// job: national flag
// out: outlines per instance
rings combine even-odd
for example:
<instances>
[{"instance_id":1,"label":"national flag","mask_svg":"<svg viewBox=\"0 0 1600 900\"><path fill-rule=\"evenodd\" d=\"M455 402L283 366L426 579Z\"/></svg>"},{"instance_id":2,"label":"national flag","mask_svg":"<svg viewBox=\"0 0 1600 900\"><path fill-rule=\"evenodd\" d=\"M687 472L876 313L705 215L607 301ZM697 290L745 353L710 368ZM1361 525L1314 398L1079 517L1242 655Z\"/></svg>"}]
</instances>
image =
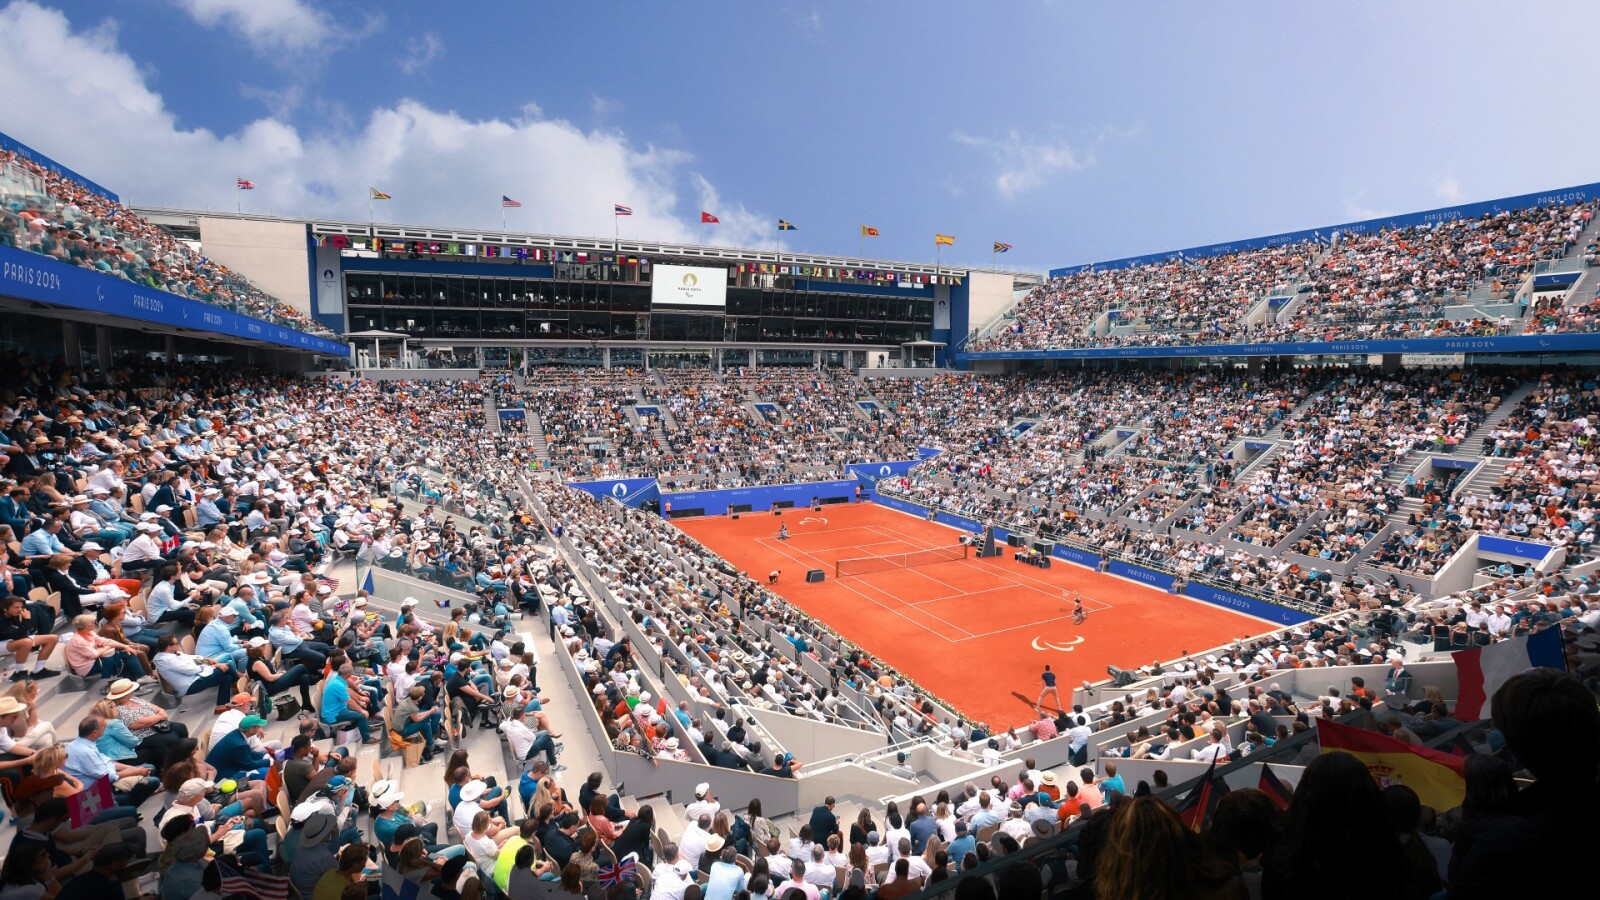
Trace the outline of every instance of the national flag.
<instances>
[{"instance_id":1,"label":"national flag","mask_svg":"<svg viewBox=\"0 0 1600 900\"><path fill-rule=\"evenodd\" d=\"M369 568L362 585L362 590L366 592L370 597L374 592L374 582L373 569Z\"/></svg>"},{"instance_id":2,"label":"national flag","mask_svg":"<svg viewBox=\"0 0 1600 900\"><path fill-rule=\"evenodd\" d=\"M1316 729L1323 753L1347 752L1363 762L1381 789L1392 784L1404 784L1416 792L1423 804L1438 810L1448 810L1460 805L1465 795L1464 759L1446 752L1409 744L1382 734L1318 719Z\"/></svg>"},{"instance_id":3,"label":"national flag","mask_svg":"<svg viewBox=\"0 0 1600 900\"><path fill-rule=\"evenodd\" d=\"M624 858L615 864L601 867L598 874L598 882L602 887L609 888L620 885L626 881L635 877L636 871L634 860L630 858Z\"/></svg>"},{"instance_id":4,"label":"national flag","mask_svg":"<svg viewBox=\"0 0 1600 900\"><path fill-rule=\"evenodd\" d=\"M935 239L936 245L948 245L953 246L955 242L954 236L936 233Z\"/></svg>"},{"instance_id":5,"label":"national flag","mask_svg":"<svg viewBox=\"0 0 1600 900\"><path fill-rule=\"evenodd\" d=\"M634 213L630 207L619 204L614 204L614 215L619 216L630 216Z\"/></svg>"},{"instance_id":6,"label":"national flag","mask_svg":"<svg viewBox=\"0 0 1600 900\"><path fill-rule=\"evenodd\" d=\"M995 241L993 244L993 252L998 254L1007 252L1014 247L1012 244Z\"/></svg>"},{"instance_id":7,"label":"national flag","mask_svg":"<svg viewBox=\"0 0 1600 900\"><path fill-rule=\"evenodd\" d=\"M450 608L450 600L448 598L440 600L438 598L434 601L439 608Z\"/></svg>"},{"instance_id":8,"label":"national flag","mask_svg":"<svg viewBox=\"0 0 1600 900\"><path fill-rule=\"evenodd\" d=\"M1264 763L1261 767L1261 773L1258 783L1258 790L1265 794L1281 809L1287 809L1292 795L1291 789L1286 785L1271 771L1270 766Z\"/></svg>"},{"instance_id":9,"label":"national flag","mask_svg":"<svg viewBox=\"0 0 1600 900\"><path fill-rule=\"evenodd\" d=\"M94 818L115 805L110 777L105 774L80 791L67 798L70 826L75 829L88 825Z\"/></svg>"},{"instance_id":10,"label":"national flag","mask_svg":"<svg viewBox=\"0 0 1600 900\"><path fill-rule=\"evenodd\" d=\"M861 225L861 237L870 236L875 237L880 236L879 231L876 227Z\"/></svg>"},{"instance_id":11,"label":"national flag","mask_svg":"<svg viewBox=\"0 0 1600 900\"><path fill-rule=\"evenodd\" d=\"M325 575L319 575L315 577L319 585L327 586L332 591L337 591L340 585L340 581Z\"/></svg>"},{"instance_id":12,"label":"national flag","mask_svg":"<svg viewBox=\"0 0 1600 900\"><path fill-rule=\"evenodd\" d=\"M706 211L702 211L700 220L702 224L717 224L721 222L718 217Z\"/></svg>"},{"instance_id":13,"label":"national flag","mask_svg":"<svg viewBox=\"0 0 1600 900\"><path fill-rule=\"evenodd\" d=\"M421 887L419 883L405 877L396 867L384 865L380 876L381 900L418 900L421 893Z\"/></svg>"},{"instance_id":14,"label":"national flag","mask_svg":"<svg viewBox=\"0 0 1600 900\"><path fill-rule=\"evenodd\" d=\"M1488 645L1454 652L1451 656L1457 668L1458 698L1456 717L1465 723L1491 717L1491 700L1495 692L1512 677L1533 668L1565 669L1564 649L1559 628L1547 628L1538 632Z\"/></svg>"},{"instance_id":15,"label":"national flag","mask_svg":"<svg viewBox=\"0 0 1600 900\"><path fill-rule=\"evenodd\" d=\"M1176 809L1184 825L1196 833L1201 832L1208 824L1222 796L1229 792L1229 788L1225 781L1215 778L1216 760L1214 756L1211 763L1202 779L1179 804Z\"/></svg>"},{"instance_id":16,"label":"national flag","mask_svg":"<svg viewBox=\"0 0 1600 900\"><path fill-rule=\"evenodd\" d=\"M215 860L221 881L221 891L222 895L241 894L257 897L261 900L287 900L290 882L288 877L265 872L252 868L238 868L221 859Z\"/></svg>"},{"instance_id":17,"label":"national flag","mask_svg":"<svg viewBox=\"0 0 1600 900\"><path fill-rule=\"evenodd\" d=\"M369 187L369 198L375 200L388 200L392 199L391 195L378 190L374 187Z\"/></svg>"},{"instance_id":18,"label":"national flag","mask_svg":"<svg viewBox=\"0 0 1600 900\"><path fill-rule=\"evenodd\" d=\"M236 178L236 185L238 190L253 190L258 186L252 181L241 178Z\"/></svg>"},{"instance_id":19,"label":"national flag","mask_svg":"<svg viewBox=\"0 0 1600 900\"><path fill-rule=\"evenodd\" d=\"M501 207L506 208L519 208L523 205L518 201L513 200L507 196L502 195Z\"/></svg>"},{"instance_id":20,"label":"national flag","mask_svg":"<svg viewBox=\"0 0 1600 900\"><path fill-rule=\"evenodd\" d=\"M788 231L797 230L795 226L786 220L778 219L777 229L780 231Z\"/></svg>"}]
</instances>

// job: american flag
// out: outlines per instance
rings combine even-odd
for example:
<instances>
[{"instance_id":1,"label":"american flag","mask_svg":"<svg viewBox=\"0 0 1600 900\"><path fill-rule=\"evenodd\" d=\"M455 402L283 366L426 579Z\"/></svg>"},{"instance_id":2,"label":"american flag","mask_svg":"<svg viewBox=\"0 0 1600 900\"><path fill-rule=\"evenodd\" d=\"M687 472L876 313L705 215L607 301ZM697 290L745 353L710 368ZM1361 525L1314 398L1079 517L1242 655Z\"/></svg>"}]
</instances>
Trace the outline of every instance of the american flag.
<instances>
[{"instance_id":1,"label":"american flag","mask_svg":"<svg viewBox=\"0 0 1600 900\"><path fill-rule=\"evenodd\" d=\"M340 580L322 575L318 575L316 579L319 585L325 585L332 591L337 591L340 585Z\"/></svg>"},{"instance_id":2,"label":"american flag","mask_svg":"<svg viewBox=\"0 0 1600 900\"><path fill-rule=\"evenodd\" d=\"M523 205L518 201L513 200L507 196L503 195L501 204L503 208L519 208Z\"/></svg>"},{"instance_id":3,"label":"american flag","mask_svg":"<svg viewBox=\"0 0 1600 900\"><path fill-rule=\"evenodd\" d=\"M602 886L607 888L619 885L626 881L635 877L635 864L632 858L625 858L616 864L600 868L598 876L598 883Z\"/></svg>"},{"instance_id":4,"label":"american flag","mask_svg":"<svg viewBox=\"0 0 1600 900\"><path fill-rule=\"evenodd\" d=\"M614 204L614 215L621 216L630 216L634 213L630 207L619 204Z\"/></svg>"},{"instance_id":5,"label":"american flag","mask_svg":"<svg viewBox=\"0 0 1600 900\"><path fill-rule=\"evenodd\" d=\"M260 900L287 900L289 891L290 878L251 869L241 870L219 859L216 862L221 880L221 887L223 895L234 894L243 894L256 897Z\"/></svg>"},{"instance_id":6,"label":"american flag","mask_svg":"<svg viewBox=\"0 0 1600 900\"><path fill-rule=\"evenodd\" d=\"M236 180L238 190L251 190L256 188L258 186L252 181L238 177Z\"/></svg>"}]
</instances>

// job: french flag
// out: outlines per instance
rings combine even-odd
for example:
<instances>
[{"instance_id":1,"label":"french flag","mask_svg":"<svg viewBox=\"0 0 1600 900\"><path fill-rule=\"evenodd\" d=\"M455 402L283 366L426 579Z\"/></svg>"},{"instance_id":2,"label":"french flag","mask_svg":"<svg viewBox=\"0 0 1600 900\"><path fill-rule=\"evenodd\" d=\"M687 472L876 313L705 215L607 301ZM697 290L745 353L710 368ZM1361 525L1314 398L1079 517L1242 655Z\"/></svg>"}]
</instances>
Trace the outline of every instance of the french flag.
<instances>
[{"instance_id":1,"label":"french flag","mask_svg":"<svg viewBox=\"0 0 1600 900\"><path fill-rule=\"evenodd\" d=\"M1457 668L1459 691L1455 717L1465 722L1488 718L1492 715L1491 700L1496 691L1512 677L1534 668L1566 669L1561 632L1558 627L1549 627L1538 632L1488 645L1455 652L1451 654Z\"/></svg>"}]
</instances>

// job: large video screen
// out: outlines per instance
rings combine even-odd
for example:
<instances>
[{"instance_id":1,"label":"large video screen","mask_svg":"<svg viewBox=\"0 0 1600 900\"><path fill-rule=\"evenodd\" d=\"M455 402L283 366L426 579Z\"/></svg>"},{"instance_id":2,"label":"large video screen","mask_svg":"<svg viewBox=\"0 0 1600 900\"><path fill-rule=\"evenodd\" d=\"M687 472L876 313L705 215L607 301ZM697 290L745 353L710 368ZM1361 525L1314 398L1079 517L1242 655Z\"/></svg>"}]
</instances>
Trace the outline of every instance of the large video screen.
<instances>
[{"instance_id":1,"label":"large video screen","mask_svg":"<svg viewBox=\"0 0 1600 900\"><path fill-rule=\"evenodd\" d=\"M727 269L668 265L654 265L652 269L652 306L725 308L728 277Z\"/></svg>"}]
</instances>

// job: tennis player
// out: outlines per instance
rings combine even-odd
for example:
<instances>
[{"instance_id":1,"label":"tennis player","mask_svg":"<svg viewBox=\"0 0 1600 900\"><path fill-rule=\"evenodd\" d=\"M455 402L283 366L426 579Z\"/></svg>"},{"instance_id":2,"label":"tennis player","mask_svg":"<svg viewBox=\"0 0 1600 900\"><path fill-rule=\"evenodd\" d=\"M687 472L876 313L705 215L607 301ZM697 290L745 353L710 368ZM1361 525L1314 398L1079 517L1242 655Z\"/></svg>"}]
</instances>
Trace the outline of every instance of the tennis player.
<instances>
[{"instance_id":1,"label":"tennis player","mask_svg":"<svg viewBox=\"0 0 1600 900\"><path fill-rule=\"evenodd\" d=\"M1052 670L1050 665L1046 664L1040 676L1044 686L1040 693L1035 705L1036 712L1042 712L1041 708L1045 697L1048 695L1052 697L1058 710L1063 709L1057 688L1057 676Z\"/></svg>"}]
</instances>

